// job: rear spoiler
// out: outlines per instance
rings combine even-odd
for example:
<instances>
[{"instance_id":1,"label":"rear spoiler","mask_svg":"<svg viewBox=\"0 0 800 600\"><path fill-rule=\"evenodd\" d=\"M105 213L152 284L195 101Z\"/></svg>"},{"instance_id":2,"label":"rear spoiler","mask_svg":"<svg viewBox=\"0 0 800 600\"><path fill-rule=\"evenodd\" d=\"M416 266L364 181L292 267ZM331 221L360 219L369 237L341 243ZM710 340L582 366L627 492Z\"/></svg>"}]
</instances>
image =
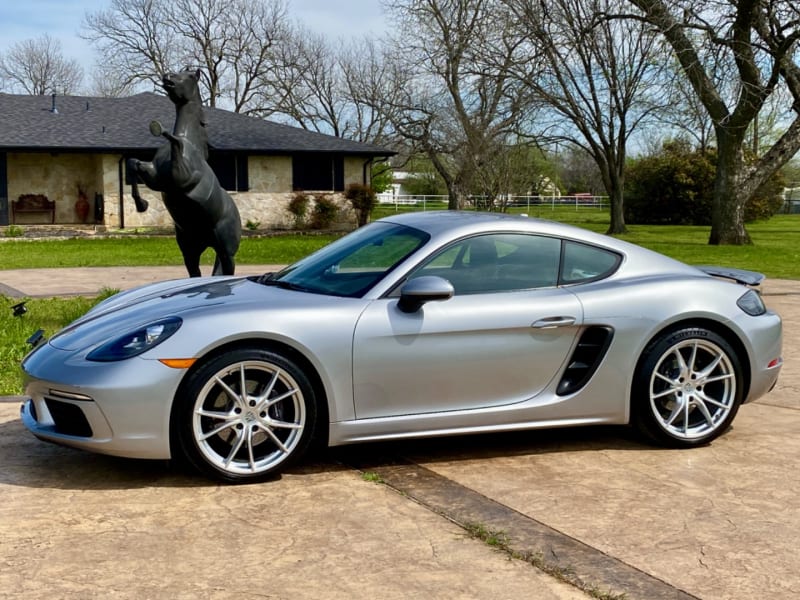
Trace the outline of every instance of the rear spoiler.
<instances>
[{"instance_id":1,"label":"rear spoiler","mask_svg":"<svg viewBox=\"0 0 800 600\"><path fill-rule=\"evenodd\" d=\"M757 272L733 268L729 268L713 266L696 266L694 267L712 276L730 279L740 284L752 286L757 286L765 279L765 275Z\"/></svg>"}]
</instances>

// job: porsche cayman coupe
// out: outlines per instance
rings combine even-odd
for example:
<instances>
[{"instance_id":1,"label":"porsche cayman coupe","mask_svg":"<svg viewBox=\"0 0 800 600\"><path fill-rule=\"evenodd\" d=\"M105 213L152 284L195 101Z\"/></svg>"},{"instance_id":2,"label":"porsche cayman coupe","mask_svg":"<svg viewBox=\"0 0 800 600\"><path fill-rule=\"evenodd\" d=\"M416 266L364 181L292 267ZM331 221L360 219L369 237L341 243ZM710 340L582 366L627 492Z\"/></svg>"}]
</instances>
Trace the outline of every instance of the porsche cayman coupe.
<instances>
[{"instance_id":1,"label":"porsche cayman coupe","mask_svg":"<svg viewBox=\"0 0 800 600\"><path fill-rule=\"evenodd\" d=\"M231 483L267 479L301 457L312 443L334 445L403 438L598 424L631 424L656 444L687 448L708 443L727 430L741 405L765 394L775 385L781 366L781 318L767 309L755 287L764 276L748 271L690 266L623 241L565 225L519 216L458 212L424 212L386 218L359 229L281 271L253 277L207 277L163 282L116 294L30 352L23 362L27 396L20 410L24 425L41 439L91 451L136 458L181 458L208 476Z\"/></svg>"}]
</instances>

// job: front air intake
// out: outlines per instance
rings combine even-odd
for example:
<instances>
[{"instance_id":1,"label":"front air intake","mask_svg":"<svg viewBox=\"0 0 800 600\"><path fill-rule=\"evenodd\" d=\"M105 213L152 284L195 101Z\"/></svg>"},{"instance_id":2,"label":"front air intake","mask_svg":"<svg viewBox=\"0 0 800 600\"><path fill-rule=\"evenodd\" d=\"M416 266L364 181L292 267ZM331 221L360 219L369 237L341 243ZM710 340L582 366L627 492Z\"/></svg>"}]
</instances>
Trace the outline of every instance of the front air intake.
<instances>
[{"instance_id":1,"label":"front air intake","mask_svg":"<svg viewBox=\"0 0 800 600\"><path fill-rule=\"evenodd\" d=\"M90 425L81 408L75 404L62 401L47 397L45 401L48 410L54 422L54 428L57 433L79 437L92 437L93 433Z\"/></svg>"}]
</instances>

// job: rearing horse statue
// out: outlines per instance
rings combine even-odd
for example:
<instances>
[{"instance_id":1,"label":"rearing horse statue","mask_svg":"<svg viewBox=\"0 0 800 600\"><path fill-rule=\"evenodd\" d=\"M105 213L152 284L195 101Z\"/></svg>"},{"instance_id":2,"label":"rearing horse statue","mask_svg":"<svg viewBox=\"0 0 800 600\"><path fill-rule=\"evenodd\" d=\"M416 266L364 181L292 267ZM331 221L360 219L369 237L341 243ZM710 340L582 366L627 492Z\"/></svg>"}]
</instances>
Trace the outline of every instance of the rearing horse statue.
<instances>
[{"instance_id":1,"label":"rearing horse statue","mask_svg":"<svg viewBox=\"0 0 800 600\"><path fill-rule=\"evenodd\" d=\"M238 209L228 193L222 188L207 161L208 153L207 136L198 84L200 70L164 75L163 86L176 108L176 118L172 133L166 132L156 120L149 125L152 134L165 137L169 142L159 147L151 163L128 158L127 167L132 176L132 193L138 213L147 210L149 204L139 194L137 176L152 190L162 192L162 199L175 224L176 241L183 255L185 265L190 276L200 276L200 256L210 246L217 254L212 275L233 275L235 268L234 257L239 247L241 235L241 221Z\"/></svg>"}]
</instances>

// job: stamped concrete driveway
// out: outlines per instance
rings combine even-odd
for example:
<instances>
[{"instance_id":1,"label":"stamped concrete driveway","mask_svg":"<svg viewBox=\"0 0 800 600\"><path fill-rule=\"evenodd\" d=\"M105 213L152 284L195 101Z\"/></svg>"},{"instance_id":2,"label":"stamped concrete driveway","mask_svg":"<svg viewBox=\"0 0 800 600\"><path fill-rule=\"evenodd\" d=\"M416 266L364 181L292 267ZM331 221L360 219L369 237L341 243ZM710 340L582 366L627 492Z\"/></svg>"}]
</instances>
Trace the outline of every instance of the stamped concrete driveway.
<instances>
[{"instance_id":1,"label":"stamped concrete driveway","mask_svg":"<svg viewBox=\"0 0 800 600\"><path fill-rule=\"evenodd\" d=\"M800 283L767 282L765 300L785 318L785 367L777 389L760 401L742 408L732 430L709 447L682 452L643 446L623 428L591 428L360 446L333 451L274 482L254 486L220 487L173 471L167 465L102 457L41 443L29 436L18 422L16 403L0 403L0 584L5 597L97 598L102 597L392 598L421 597L572 598L586 596L528 564L539 564L601 596L606 593L629 598L779 599L800 597L799 510L800 481ZM506 554L469 537L454 522L489 533ZM366 482L352 464L375 472L387 485ZM530 561L508 559L509 552Z\"/></svg>"}]
</instances>

